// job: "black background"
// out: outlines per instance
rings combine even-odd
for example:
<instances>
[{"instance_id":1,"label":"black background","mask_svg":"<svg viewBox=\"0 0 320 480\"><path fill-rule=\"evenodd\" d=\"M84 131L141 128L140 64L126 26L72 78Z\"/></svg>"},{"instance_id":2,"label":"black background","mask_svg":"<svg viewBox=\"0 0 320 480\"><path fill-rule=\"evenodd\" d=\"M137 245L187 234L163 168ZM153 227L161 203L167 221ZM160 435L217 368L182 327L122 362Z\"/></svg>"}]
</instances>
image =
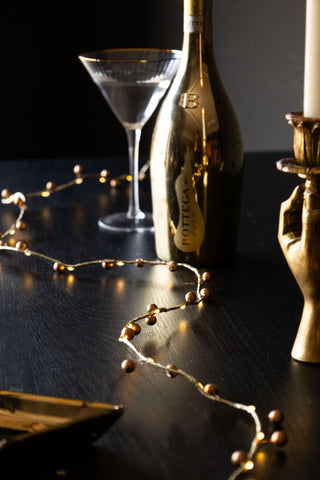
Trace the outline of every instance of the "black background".
<instances>
[{"instance_id":1,"label":"black background","mask_svg":"<svg viewBox=\"0 0 320 480\"><path fill-rule=\"evenodd\" d=\"M1 47L0 86L0 158L95 155L126 154L127 144L124 132L76 56L86 50L103 48L136 47L180 48L182 44L183 0L66 0L42 2L7 1L0 4L0 43ZM292 130L285 119L286 112L302 110L304 57L305 0L283 0L262 5L254 0L213 0L213 34L216 57L223 82L239 117L246 152L292 150ZM142 139L142 153L148 153L154 117L144 128Z\"/></svg>"},{"instance_id":2,"label":"black background","mask_svg":"<svg viewBox=\"0 0 320 480\"><path fill-rule=\"evenodd\" d=\"M22 6L12 1L0 6L0 40L2 45L0 75L1 97L1 123L0 158L37 156L78 155L97 155L109 153L125 153L127 149L126 135L77 57L83 51L103 48L138 47L180 48L182 40L182 2L174 1L151 2L147 0L113 2L100 0L82 1L71 0L62 2L24 2ZM151 122L142 138L142 150L149 148ZM143 146L148 142L148 147Z\"/></svg>"}]
</instances>

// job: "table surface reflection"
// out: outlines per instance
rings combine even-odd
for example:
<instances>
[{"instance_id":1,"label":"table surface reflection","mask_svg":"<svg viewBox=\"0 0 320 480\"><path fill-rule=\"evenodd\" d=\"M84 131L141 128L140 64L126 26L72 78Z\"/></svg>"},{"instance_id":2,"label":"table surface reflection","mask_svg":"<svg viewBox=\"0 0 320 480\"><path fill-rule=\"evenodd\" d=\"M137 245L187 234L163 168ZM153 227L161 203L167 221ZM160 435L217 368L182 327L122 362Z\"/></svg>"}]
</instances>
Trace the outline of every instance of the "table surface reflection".
<instances>
[{"instance_id":1,"label":"table surface reflection","mask_svg":"<svg viewBox=\"0 0 320 480\"><path fill-rule=\"evenodd\" d=\"M253 424L249 417L226 406L207 401L183 378L168 379L164 373L142 363L131 375L124 374L120 366L123 359L133 357L125 345L118 342L120 330L132 318L143 313L149 303L167 306L180 303L193 285L193 276L185 271L170 272L162 266L138 268L131 266L107 270L94 265L68 274L58 274L46 260L3 251L1 257L0 385L2 389L92 401L124 404L124 412L114 425L96 442L79 452L67 454L62 462L54 457L43 463L40 459L23 465L23 478L44 479L59 478L91 480L133 478L158 480L211 478L226 480L234 468L229 459L235 449L248 450L253 433ZM195 306L159 319L154 327L143 327L143 332L135 341L145 354L164 364L175 364L205 383L217 383L221 396L230 400L255 405L262 419L264 432L269 433L268 412L275 408L283 409L289 442L284 448L265 446L257 453L254 472L241 478L295 480L320 478L320 466L317 456L320 448L319 409L320 383L319 366L300 364L289 358L302 310L301 294L282 255L277 239L279 207L299 182L297 177L277 172L275 162L283 156L278 152L246 155L243 202L237 261L231 266L211 269L210 299L201 309ZM25 217L28 229L17 234L17 239L26 240L30 249L70 263L103 258L130 259L140 258L155 259L154 239L151 233L114 234L99 230L97 219L105 213L126 208L128 198L125 188L114 190L94 180L87 180L83 184L44 198L31 199ZM119 173L126 169L127 158L1 160L0 167L1 187L25 193L42 189L49 180L58 184L72 179L74 163L82 163L86 172L99 172L103 167ZM16 208L1 206L1 231L16 217ZM148 181L142 191L142 208L151 207Z\"/></svg>"}]
</instances>

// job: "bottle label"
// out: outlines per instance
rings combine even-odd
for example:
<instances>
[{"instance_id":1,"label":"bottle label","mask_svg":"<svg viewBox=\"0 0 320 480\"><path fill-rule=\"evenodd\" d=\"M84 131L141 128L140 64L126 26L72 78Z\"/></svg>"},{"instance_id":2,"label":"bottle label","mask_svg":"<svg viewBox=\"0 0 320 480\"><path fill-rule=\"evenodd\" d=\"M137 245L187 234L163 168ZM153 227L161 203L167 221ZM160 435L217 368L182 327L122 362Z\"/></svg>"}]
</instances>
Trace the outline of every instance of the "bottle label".
<instances>
[{"instance_id":1,"label":"bottle label","mask_svg":"<svg viewBox=\"0 0 320 480\"><path fill-rule=\"evenodd\" d=\"M175 189L179 206L179 221L174 236L174 242L177 248L184 252L193 252L199 249L202 244L204 236L204 221L202 213L197 200L197 194L194 188L191 163L193 158L192 150L189 148L185 153L185 160L184 165L175 183Z\"/></svg>"},{"instance_id":2,"label":"bottle label","mask_svg":"<svg viewBox=\"0 0 320 480\"><path fill-rule=\"evenodd\" d=\"M184 15L184 32L189 33L203 33L204 29L204 20L203 16L188 15Z\"/></svg>"}]
</instances>

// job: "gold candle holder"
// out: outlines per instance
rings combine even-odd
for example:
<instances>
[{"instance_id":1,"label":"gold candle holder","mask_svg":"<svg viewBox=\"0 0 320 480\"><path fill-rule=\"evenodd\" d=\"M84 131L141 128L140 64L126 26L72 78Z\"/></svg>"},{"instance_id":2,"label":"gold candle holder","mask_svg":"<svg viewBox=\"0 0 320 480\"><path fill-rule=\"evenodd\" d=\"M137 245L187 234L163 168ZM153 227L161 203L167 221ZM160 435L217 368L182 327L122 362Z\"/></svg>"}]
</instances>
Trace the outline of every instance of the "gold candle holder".
<instances>
[{"instance_id":1,"label":"gold candle holder","mask_svg":"<svg viewBox=\"0 0 320 480\"><path fill-rule=\"evenodd\" d=\"M290 355L295 359L302 362L320 363L320 119L304 117L302 112L286 114L286 118L294 128L294 152L295 158L285 158L277 162L277 168L284 172L295 173L306 181L302 184L296 187L288 200L282 203L280 213L278 238L284 255L304 297L304 306L297 335Z\"/></svg>"}]
</instances>

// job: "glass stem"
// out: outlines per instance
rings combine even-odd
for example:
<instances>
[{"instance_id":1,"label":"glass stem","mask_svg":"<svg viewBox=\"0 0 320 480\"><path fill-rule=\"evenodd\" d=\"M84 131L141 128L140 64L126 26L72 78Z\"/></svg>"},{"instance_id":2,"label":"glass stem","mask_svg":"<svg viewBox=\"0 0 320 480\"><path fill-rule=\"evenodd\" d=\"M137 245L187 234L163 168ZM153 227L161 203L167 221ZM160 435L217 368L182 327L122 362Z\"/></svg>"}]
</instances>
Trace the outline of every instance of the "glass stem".
<instances>
[{"instance_id":1,"label":"glass stem","mask_svg":"<svg viewBox=\"0 0 320 480\"><path fill-rule=\"evenodd\" d=\"M127 137L128 141L129 165L129 175L131 176L131 180L129 184L129 204L127 213L127 217L131 219L141 219L145 217L144 213L140 210L139 199L139 177L138 179L139 171L139 149L141 133L141 129L134 130L126 130Z\"/></svg>"}]
</instances>

